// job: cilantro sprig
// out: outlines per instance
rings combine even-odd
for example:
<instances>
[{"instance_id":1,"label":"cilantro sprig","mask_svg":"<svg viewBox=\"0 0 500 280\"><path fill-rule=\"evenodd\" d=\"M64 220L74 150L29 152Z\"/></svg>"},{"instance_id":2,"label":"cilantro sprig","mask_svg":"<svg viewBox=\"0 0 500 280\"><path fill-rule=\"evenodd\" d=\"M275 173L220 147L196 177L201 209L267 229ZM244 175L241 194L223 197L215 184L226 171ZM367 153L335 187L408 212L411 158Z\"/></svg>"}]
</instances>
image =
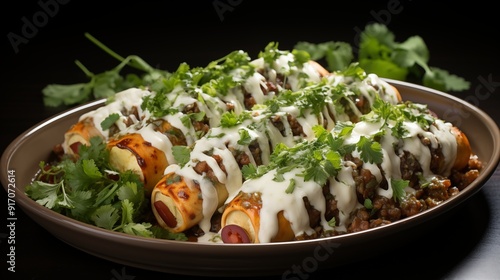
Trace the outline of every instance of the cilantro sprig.
<instances>
[{"instance_id":1,"label":"cilantro sprig","mask_svg":"<svg viewBox=\"0 0 500 280\"><path fill-rule=\"evenodd\" d=\"M356 58L353 53L353 49L350 44L343 42L329 41L320 43L298 42L293 48L309 52L313 60L325 60L327 67L330 71L341 71L348 67L351 63L356 62L368 73L374 73L381 77L404 81L416 82L428 87L444 91L461 91L470 89L470 82L445 70L433 66L429 64L429 50L422 37L418 36L412 36L402 42L395 41L395 35L386 25L378 23L368 24L360 35L359 50Z\"/></svg>"},{"instance_id":2,"label":"cilantro sprig","mask_svg":"<svg viewBox=\"0 0 500 280\"><path fill-rule=\"evenodd\" d=\"M159 78L169 76L168 72L151 66L141 58L135 55L124 57L116 53L88 33L84 35L96 45L102 49L111 56L120 62L117 66L107 71L96 74L92 72L84 66L82 62L76 59L75 63L85 74L89 78L89 82L66 85L60 84L50 84L42 89L44 106L55 107L62 105L71 105L80 104L95 99L107 98L112 96L117 92L131 87L150 86L158 82ZM122 74L123 70L127 65L139 71L141 74L130 73L126 75Z\"/></svg>"}]
</instances>

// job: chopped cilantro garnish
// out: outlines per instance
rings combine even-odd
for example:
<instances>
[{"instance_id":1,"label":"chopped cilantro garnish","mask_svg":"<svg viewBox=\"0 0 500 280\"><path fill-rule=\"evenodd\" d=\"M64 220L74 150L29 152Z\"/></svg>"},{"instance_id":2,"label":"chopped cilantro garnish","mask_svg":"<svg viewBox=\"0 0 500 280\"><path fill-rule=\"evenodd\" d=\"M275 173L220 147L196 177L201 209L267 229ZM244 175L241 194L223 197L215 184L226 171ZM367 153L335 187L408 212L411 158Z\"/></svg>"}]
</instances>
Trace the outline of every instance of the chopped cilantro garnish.
<instances>
[{"instance_id":1,"label":"chopped cilantro garnish","mask_svg":"<svg viewBox=\"0 0 500 280\"><path fill-rule=\"evenodd\" d=\"M372 199L366 198L364 201L363 205L366 209L371 210L369 209L373 209L373 204L371 200Z\"/></svg>"},{"instance_id":2,"label":"chopped cilantro garnish","mask_svg":"<svg viewBox=\"0 0 500 280\"><path fill-rule=\"evenodd\" d=\"M409 184L409 180L391 179L391 184L393 192L393 197L395 201L401 202L401 201L404 197L406 193L404 190Z\"/></svg>"},{"instance_id":3,"label":"chopped cilantro garnish","mask_svg":"<svg viewBox=\"0 0 500 280\"><path fill-rule=\"evenodd\" d=\"M226 128L233 127L238 125L242 123L246 120L251 118L251 115L249 111L245 111L240 114L237 114L233 111L227 111L222 114L220 125L221 127Z\"/></svg>"},{"instance_id":4,"label":"chopped cilantro garnish","mask_svg":"<svg viewBox=\"0 0 500 280\"><path fill-rule=\"evenodd\" d=\"M114 114L111 114L106 118L102 121L100 125L101 125L102 130L106 130L110 128L118 119L119 121L120 115L116 113L112 113Z\"/></svg>"},{"instance_id":5,"label":"chopped cilantro garnish","mask_svg":"<svg viewBox=\"0 0 500 280\"><path fill-rule=\"evenodd\" d=\"M295 179L291 179L289 182L289 185L285 191L287 194L288 192L288 194L293 192L295 187L296 183Z\"/></svg>"},{"instance_id":6,"label":"chopped cilantro garnish","mask_svg":"<svg viewBox=\"0 0 500 280\"><path fill-rule=\"evenodd\" d=\"M333 217L328 221L328 225L331 227L336 227L337 221L336 223L336 219L337 218Z\"/></svg>"},{"instance_id":7,"label":"chopped cilantro garnish","mask_svg":"<svg viewBox=\"0 0 500 280\"><path fill-rule=\"evenodd\" d=\"M269 165L255 167L251 166L247 166L243 168L243 173L246 178L258 178L271 170L276 169L277 172L275 176L275 181L283 181L282 175L296 168L304 170L299 176L303 176L306 181L311 180L316 182L321 185L324 185L329 177L335 176L341 164L341 155L336 151L331 149L329 145L332 136L329 134L322 134L324 131L318 128L316 131L324 136L310 141L305 141L300 142L294 146L289 147L281 143L275 147L271 156L271 161Z\"/></svg>"},{"instance_id":8,"label":"chopped cilantro garnish","mask_svg":"<svg viewBox=\"0 0 500 280\"><path fill-rule=\"evenodd\" d=\"M190 160L190 152L191 152L190 148L186 146L177 145L172 147L172 153L178 165L183 166Z\"/></svg>"},{"instance_id":9,"label":"chopped cilantro garnish","mask_svg":"<svg viewBox=\"0 0 500 280\"><path fill-rule=\"evenodd\" d=\"M241 128L243 129L239 129L238 131L240 138L237 142L240 145L246 145L246 146L250 144L252 140L252 139L248 131L248 130Z\"/></svg>"},{"instance_id":10,"label":"chopped cilantro garnish","mask_svg":"<svg viewBox=\"0 0 500 280\"><path fill-rule=\"evenodd\" d=\"M382 162L383 158L382 148L380 144L380 143L374 141L364 136L361 136L359 142L356 144L357 148L360 152L361 159L365 162L373 163L378 164Z\"/></svg>"}]
</instances>

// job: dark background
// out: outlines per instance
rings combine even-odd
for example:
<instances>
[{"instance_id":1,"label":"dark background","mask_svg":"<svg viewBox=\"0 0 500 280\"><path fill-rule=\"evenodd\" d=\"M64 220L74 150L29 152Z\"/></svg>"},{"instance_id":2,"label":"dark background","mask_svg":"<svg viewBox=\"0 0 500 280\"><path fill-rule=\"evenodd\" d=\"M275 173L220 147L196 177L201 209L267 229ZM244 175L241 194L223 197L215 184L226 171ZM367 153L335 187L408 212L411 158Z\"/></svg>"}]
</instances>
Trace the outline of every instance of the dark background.
<instances>
[{"instance_id":1,"label":"dark background","mask_svg":"<svg viewBox=\"0 0 500 280\"><path fill-rule=\"evenodd\" d=\"M4 150L15 137L39 122L67 108L48 108L43 106L41 90L49 83L67 84L88 82L83 73L73 62L77 58L91 71L98 74L119 64L82 35L87 31L122 56L138 55L153 66L173 72L182 61L194 66L203 66L237 49L246 50L253 58L271 41L278 42L281 49L291 49L299 41L318 43L328 41L343 41L355 46L357 36L368 22L385 23L395 35L398 42L414 35L422 36L430 51L430 65L445 69L472 82L468 91L449 93L467 100L482 109L500 123L499 103L500 63L499 24L497 10L485 1L460 3L451 0L443 3L403 0L372 1L368 2L306 1L297 3L290 1L230 1L226 0L202 1L118 1L104 5L105 1L14 1L2 8L1 96L0 111L1 124L0 151ZM492 279L500 274L498 255L500 251L500 176L498 169L482 190L438 225L419 237L401 244L401 249L376 252L366 260L314 274L312 278L319 278L320 273L334 279L369 277L380 275L391 278L464 279ZM95 279L175 279L183 276L157 273L106 261L87 254L63 243L51 235L18 210L18 223L16 229L16 273L6 273L6 228L0 230L1 261L2 275L26 279L81 279L76 276ZM39 27L30 31L26 42L15 46L9 41L8 33L22 35L25 18L32 23L43 9L40 3L51 3L51 14L37 18ZM7 200L5 192L1 192L2 202Z\"/></svg>"}]
</instances>

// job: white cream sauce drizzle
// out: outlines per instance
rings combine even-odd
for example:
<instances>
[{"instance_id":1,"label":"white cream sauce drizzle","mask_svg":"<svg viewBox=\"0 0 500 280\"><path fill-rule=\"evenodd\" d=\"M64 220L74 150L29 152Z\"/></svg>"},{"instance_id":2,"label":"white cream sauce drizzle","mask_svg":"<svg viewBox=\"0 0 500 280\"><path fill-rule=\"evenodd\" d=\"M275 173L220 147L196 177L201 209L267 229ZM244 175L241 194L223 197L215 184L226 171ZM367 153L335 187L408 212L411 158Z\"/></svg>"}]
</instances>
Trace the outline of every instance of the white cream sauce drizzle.
<instances>
[{"instance_id":1,"label":"white cream sauce drizzle","mask_svg":"<svg viewBox=\"0 0 500 280\"><path fill-rule=\"evenodd\" d=\"M204 137L196 141L193 150L190 154L191 158L190 162L181 168L175 168L176 173L182 176L187 180L193 180L199 183L201 188L204 208L204 217L200 224L200 228L207 233L210 228L210 219L217 207L218 198L211 181L193 171L193 167L200 161L206 161L210 167L217 175L218 180L226 185L229 195L225 203L230 202L239 191L243 183L240 176L238 180L226 180L220 168L211 157L205 154L212 149L219 151L227 174L234 174L241 176L240 168L231 153L222 153L221 151L228 148L239 150L247 154L251 162L256 163L248 147L237 143L240 138L238 131L242 129L247 130L251 138L259 143L263 163L267 165L273 147L280 142L288 146L294 146L297 142L297 136L293 136L292 129L287 119L286 114L294 116L303 128L304 136L299 138L310 140L314 139L313 126L319 124L318 120L323 118L313 115L306 110L300 115L300 108L296 106L281 107L276 115L281 117L284 128L284 135L271 123L269 117L261 111L255 110L252 118L237 126L229 128L215 127ZM341 219L343 227L349 215L358 205L355 192L354 181L347 175L353 169L347 164L345 170L341 172L340 181L331 183L332 193L339 193L339 207L342 207ZM297 232L311 233L309 229L299 227L301 223L294 220L294 226ZM345 113L338 113L334 119L348 119ZM259 185L273 188L274 182L267 181ZM314 204L315 208L324 210L324 201L320 204ZM292 214L285 211L285 215L291 215L294 219L299 216L298 213ZM374 90L364 92L368 95L377 94ZM279 208L289 204L278 202ZM324 228L329 227L326 221L322 221ZM340 78L335 78L334 83L342 82ZM166 172L173 172L174 168L167 168ZM352 82L351 87L356 89L356 83ZM377 131L379 127L375 125L372 130ZM321 195L321 187L315 186ZM332 106L327 101L324 106ZM314 202L319 199L310 197ZM346 94L355 94L348 90ZM300 182L304 184L313 184L309 182ZM367 86L358 82L363 87ZM300 194L301 190L296 192Z\"/></svg>"},{"instance_id":2,"label":"white cream sauce drizzle","mask_svg":"<svg viewBox=\"0 0 500 280\"><path fill-rule=\"evenodd\" d=\"M337 177L330 181L330 185L329 186L331 194L334 195L337 201L337 206L339 210L339 221L337 221L337 230L345 230L345 226L348 222L350 218L350 214L357 208L361 205L357 201L356 193L356 189L354 179L352 175L353 170L355 167L354 163L349 162L345 162L341 169L339 171Z\"/></svg>"},{"instance_id":3,"label":"white cream sauce drizzle","mask_svg":"<svg viewBox=\"0 0 500 280\"><path fill-rule=\"evenodd\" d=\"M243 184L241 172L235 159L227 147L243 150L250 158L251 162L256 163L247 146L238 145L239 135L236 129L247 129L251 137L257 141L261 150L261 157L263 164L269 163L269 157L275 144L282 143L292 147L296 142L296 138L292 136L290 125L286 118L285 112L295 116L303 129L306 140L315 137L311 127L322 122L324 117L328 123L327 129L332 129L335 121L345 121L350 118L342 112L337 112L334 105L327 101L321 117L310 114L299 115L299 108L292 106L283 109L281 118L285 129L285 136L269 121L263 126L264 130L248 129L248 122L230 131L216 128L220 123L222 114L227 110L226 102L232 103L237 114L245 111L243 92L239 87L231 89L223 96L213 97L196 88L198 98L178 87L168 98L172 98L173 106L179 108L195 103L201 111L205 112L210 121L213 136L220 132L226 133L222 139L202 137L200 140L192 127L186 127L181 120L183 113L168 115L161 118L182 131L186 137L188 145L194 145L191 161L182 168L175 164L168 166L164 173L175 172L183 176L188 186L194 187L194 182L198 183L202 189L204 218L200 225L205 232L209 232L211 215L216 211L218 198L212 182L206 178L205 174L198 174L192 168L197 161L206 161L214 172L218 180L228 188L229 196L227 202L239 191ZM80 118L92 117L95 125L105 137L112 137L102 130L100 124L105 118L114 113L120 114L121 118L117 123L121 135L128 133L140 133L144 139L160 150L164 151L170 163L176 163L171 151L172 145L167 136L155 130L151 122L154 118L149 111L142 111L141 104L144 97L156 94L147 90L133 88L116 94L113 102L84 115ZM250 63L258 69L266 69L266 75L270 81L276 82L278 74L286 75L286 81L294 92L309 82L318 83L322 78L312 65L306 63L300 69L293 65L293 55L287 54L279 57L269 69L261 58L255 60ZM374 75L368 75L368 79L360 82L347 77L334 74L326 78L330 87L343 83L347 85L346 95L351 95L358 91L372 103L375 94L380 94L384 100L391 99L393 103L397 102L393 89L385 82ZM322 189L314 183L301 181L296 191L280 200L289 203L265 203L262 212L265 216L274 217L278 210L293 202L302 202L302 196L307 196L315 208L324 212L324 197L314 191ZM347 164L341 171L337 181L333 181L330 186L332 193L338 194L339 206L341 210L341 224L345 222L350 212L357 207L352 179L347 175L351 169ZM261 88L266 88L265 77L256 71L250 77L242 82L243 88L250 93L258 104L275 97L277 92L269 92L265 96ZM298 234L311 232L303 207L294 207L294 209L285 211L285 217L291 221L294 231ZM277 196L280 188L272 188L273 181L260 184L266 202ZM130 116L123 116L121 112L128 111L133 107L137 107L140 117L132 126L126 127L123 121ZM209 150L222 157L227 173L223 172L213 158L204 153ZM246 72L236 68L234 80L242 80ZM273 231L272 221L263 218L266 230ZM270 240L271 236L268 232L259 233L261 241ZM351 109L358 116L362 115L351 101ZM322 221L323 227L328 228L327 221ZM261 121L257 116L251 122ZM303 78L302 73L309 75L307 79ZM290 178L300 178L290 173ZM452 150L453 146L449 145L447 150ZM283 89L279 87L278 92Z\"/></svg>"},{"instance_id":4,"label":"white cream sauce drizzle","mask_svg":"<svg viewBox=\"0 0 500 280\"><path fill-rule=\"evenodd\" d=\"M296 176L297 170L284 173L286 180L282 182L277 182L273 180L276 170L272 170L259 178L245 181L240 190L247 193L260 192L262 199L262 207L260 211L260 227L259 238L261 242L269 242L279 229L276 216L280 211L284 211L285 216L289 221L296 235L310 232L307 213L302 212L306 209L301 202L303 197L307 196L313 207L321 211L322 225L326 230L330 228L324 218L324 200L321 200L322 194L320 186L312 182L304 182L300 176ZM371 163L364 163L362 168L369 169L379 182L385 177L389 185L387 191L379 187L378 194L392 199L391 179L401 179L399 154L403 151L408 151L416 156L422 168L424 177L430 179L436 175L429 169L430 159L429 148L421 143L417 135L423 135L431 141L433 147L441 146L447 164L443 169L441 175L449 174L456 156L456 138L451 132L451 124L437 119L435 126L431 126L430 131L426 131L414 123L405 121L404 126L409 132L408 137L402 140L398 150L394 151L394 144L400 142L397 138L391 135L390 126L383 128L387 131L381 141L384 156L381 166L385 173L383 175L378 165ZM340 230L345 230L352 212L362 206L357 200L355 183L352 172L355 167L354 163L346 161L335 178L330 179L329 190L335 197L340 214L335 229ZM382 128L382 122L360 122L355 124L350 136L346 138L344 144L357 143L361 136L371 136ZM288 194L284 191L288 186L290 178L295 178L296 184L293 194ZM359 153L354 152L353 157L359 157ZM414 192L412 188L407 188L407 191Z\"/></svg>"},{"instance_id":5,"label":"white cream sauce drizzle","mask_svg":"<svg viewBox=\"0 0 500 280\"><path fill-rule=\"evenodd\" d=\"M115 123L118 127L119 135L139 130L147 122L154 118L149 111L142 111L141 106L144 96L153 96L157 94L145 89L131 88L120 92L116 93L113 101L97 109L82 115L80 119L92 117L95 126L103 136L107 139L114 135L109 135L109 130L102 130L100 123L110 115L116 113L120 115L120 119ZM247 71L239 68L232 71L234 81L241 81L243 86L248 93L250 93L257 103L261 104L267 100L275 97L276 92L270 92L265 96L260 86L265 87L265 77L255 70L260 69L264 69L269 77L273 77L275 83L277 73L282 73L286 75L290 75L289 81L296 80L296 84L303 83L302 80L310 82L319 80L319 74L313 67L306 63L301 70L296 67L290 68L287 63L293 60L293 55L290 53L279 56L276 62L270 68L261 57L249 63L255 68L252 76L243 80ZM172 106L176 108L182 108L185 106L196 103L200 111L204 111L208 118L211 127L215 127L219 125L221 116L227 110L226 101L234 105L234 111L238 114L245 110L243 93L242 89L238 87L230 89L225 95L215 97L205 93L199 88L194 89L196 96L183 90L179 85L167 97L173 102ZM188 141L188 145L191 145L198 137L194 131L189 127L185 127L181 122L175 121L180 119L180 115L169 115L162 118L168 121L175 123L174 127L180 129L185 135ZM129 112L133 107L137 108L140 119L136 119L132 116L124 116L122 112ZM134 122L135 128L130 128L126 126L125 122L130 117ZM309 74L308 78L301 77L301 73ZM292 90L298 90L298 86L292 86ZM283 90L279 86L277 90ZM204 101L197 100L199 97Z\"/></svg>"},{"instance_id":6,"label":"white cream sauce drizzle","mask_svg":"<svg viewBox=\"0 0 500 280\"><path fill-rule=\"evenodd\" d=\"M82 115L79 120L82 120L90 116L93 120L94 125L105 138L107 138L111 135L108 134L109 130L103 131L101 126L101 122L105 120L111 114L115 113L120 115L120 119L116 123L116 124L120 130L125 130L126 128L125 122L128 116L124 116L122 112L125 111L130 111L133 107L137 107L140 118L144 113L140 107L143 97L150 95L152 93L149 91L136 88L131 88L126 90L116 93L113 101L109 103L104 106L100 107L95 110Z\"/></svg>"},{"instance_id":7,"label":"white cream sauce drizzle","mask_svg":"<svg viewBox=\"0 0 500 280\"><path fill-rule=\"evenodd\" d=\"M325 199L322 193L321 186L312 181L304 181L302 177L297 175L304 171L300 169L296 169L284 174L284 180L280 182L272 180L276 174L275 170L263 175L262 180L251 180L245 182L240 190L247 193L261 193L262 203L263 207L260 212L260 230L258 233L259 239L261 243L270 242L278 231L278 220L277 216L279 212L283 211L284 216L288 221L292 221L291 224L292 230L297 234L311 234L315 232L309 225L309 217L302 198L307 196L311 204L315 206L317 210L324 213L325 209ZM290 183L290 180L295 180L296 184L293 193L285 193ZM322 226L329 228L327 221L322 218ZM262 185L262 181L266 183Z\"/></svg>"}]
</instances>

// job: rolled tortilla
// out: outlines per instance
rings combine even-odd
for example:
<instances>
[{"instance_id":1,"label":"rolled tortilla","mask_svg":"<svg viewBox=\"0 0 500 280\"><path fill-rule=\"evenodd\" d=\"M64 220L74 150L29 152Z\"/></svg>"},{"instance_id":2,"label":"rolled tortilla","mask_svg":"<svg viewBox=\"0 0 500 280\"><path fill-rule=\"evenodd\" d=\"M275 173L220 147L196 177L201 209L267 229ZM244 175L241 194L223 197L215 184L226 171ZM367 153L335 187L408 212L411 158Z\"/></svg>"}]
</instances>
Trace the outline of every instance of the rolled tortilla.
<instances>
[{"instance_id":1,"label":"rolled tortilla","mask_svg":"<svg viewBox=\"0 0 500 280\"><path fill-rule=\"evenodd\" d=\"M78 154L78 150L81 145L89 145L91 137L100 137L104 140L104 137L100 131L95 126L92 118L85 118L71 126L69 130L64 134L64 141L62 145L65 153L70 155L74 155Z\"/></svg>"},{"instance_id":2,"label":"rolled tortilla","mask_svg":"<svg viewBox=\"0 0 500 280\"><path fill-rule=\"evenodd\" d=\"M260 211L262 207L262 202L260 198L260 193L250 193L241 192L227 204L224 210L221 221L221 237L224 243L260 243L258 233L260 230ZM284 216L282 210L276 215L277 223L277 232L271 240L271 242L276 242L289 241L294 239L295 235L288 220Z\"/></svg>"},{"instance_id":3,"label":"rolled tortilla","mask_svg":"<svg viewBox=\"0 0 500 280\"><path fill-rule=\"evenodd\" d=\"M313 60L310 60L308 63L319 73L320 77L325 77L331 74L331 73L320 64L317 62Z\"/></svg>"},{"instance_id":4,"label":"rolled tortilla","mask_svg":"<svg viewBox=\"0 0 500 280\"><path fill-rule=\"evenodd\" d=\"M198 184L196 184L190 188L183 177L174 173L168 173L158 182L151 195L151 202L152 210L160 226L175 232L181 232L191 227L199 222L202 218L202 201L200 198L201 192Z\"/></svg>"},{"instance_id":5,"label":"rolled tortilla","mask_svg":"<svg viewBox=\"0 0 500 280\"><path fill-rule=\"evenodd\" d=\"M188 179L174 172L169 172L161 178L152 191L151 198L151 205L156 219L160 226L173 232L182 232L200 223L204 217L203 198L200 185L194 180ZM225 185L219 182L211 182L213 189L213 199L218 201L215 208L222 207L229 195L228 191Z\"/></svg>"},{"instance_id":6,"label":"rolled tortilla","mask_svg":"<svg viewBox=\"0 0 500 280\"><path fill-rule=\"evenodd\" d=\"M457 153L453 167L454 170L461 170L467 167L472 154L472 149L470 145L470 143L467 137L458 127L454 126L453 126L451 130L451 132L455 135L457 142Z\"/></svg>"},{"instance_id":7,"label":"rolled tortilla","mask_svg":"<svg viewBox=\"0 0 500 280\"><path fill-rule=\"evenodd\" d=\"M163 176L163 172L168 165L168 161L164 152L154 146L143 138L141 134L137 133L131 133L108 142L107 147L111 153L109 157L111 166L120 171L132 170L139 175L144 184L146 194L150 194L156 184Z\"/></svg>"}]
</instances>

